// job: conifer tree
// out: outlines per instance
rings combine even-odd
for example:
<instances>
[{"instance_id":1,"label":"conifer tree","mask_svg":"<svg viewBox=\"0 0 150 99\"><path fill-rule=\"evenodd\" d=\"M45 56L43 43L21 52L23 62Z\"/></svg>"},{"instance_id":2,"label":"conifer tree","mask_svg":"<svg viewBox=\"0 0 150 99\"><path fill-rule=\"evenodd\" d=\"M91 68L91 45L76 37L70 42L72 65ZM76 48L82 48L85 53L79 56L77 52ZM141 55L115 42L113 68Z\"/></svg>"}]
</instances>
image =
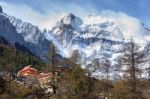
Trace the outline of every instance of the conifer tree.
<instances>
[{"instance_id":1,"label":"conifer tree","mask_svg":"<svg viewBox=\"0 0 150 99\"><path fill-rule=\"evenodd\" d=\"M77 50L73 52L71 57L70 59L72 64L71 65L72 71L70 77L70 81L71 87L70 85L71 95L71 99L81 99L86 98L87 92L87 87L86 82L85 71L79 66L81 66L80 61L81 58L79 53Z\"/></svg>"},{"instance_id":2,"label":"conifer tree","mask_svg":"<svg viewBox=\"0 0 150 99\"><path fill-rule=\"evenodd\" d=\"M50 56L50 67L51 65L50 69L52 73L52 77L53 75L52 80L51 82L54 94L56 95L57 87L57 76L56 78L57 74L56 76L57 66L57 62L56 55L57 53L56 50L57 52L56 48L53 43L50 45L50 51L51 49Z\"/></svg>"}]
</instances>

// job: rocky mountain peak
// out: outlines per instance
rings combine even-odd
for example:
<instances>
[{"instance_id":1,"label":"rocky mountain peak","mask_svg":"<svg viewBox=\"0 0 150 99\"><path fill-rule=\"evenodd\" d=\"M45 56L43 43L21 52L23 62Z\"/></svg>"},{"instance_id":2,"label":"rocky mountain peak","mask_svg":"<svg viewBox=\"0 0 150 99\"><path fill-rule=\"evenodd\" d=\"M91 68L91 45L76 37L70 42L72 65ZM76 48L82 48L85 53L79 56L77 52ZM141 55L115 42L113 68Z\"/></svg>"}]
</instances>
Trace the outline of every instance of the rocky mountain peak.
<instances>
[{"instance_id":1,"label":"rocky mountain peak","mask_svg":"<svg viewBox=\"0 0 150 99\"><path fill-rule=\"evenodd\" d=\"M71 13L66 14L63 18L62 18L60 22L62 23L60 24L70 25L74 26L75 25L81 25L82 24L82 20L78 17L77 17L73 14Z\"/></svg>"},{"instance_id":2,"label":"rocky mountain peak","mask_svg":"<svg viewBox=\"0 0 150 99\"><path fill-rule=\"evenodd\" d=\"M1 6L0 7L0 13L3 13L3 10Z\"/></svg>"},{"instance_id":3,"label":"rocky mountain peak","mask_svg":"<svg viewBox=\"0 0 150 99\"><path fill-rule=\"evenodd\" d=\"M67 13L64 17L63 19L65 20L70 19L68 20L72 20L77 17L75 15L71 13Z\"/></svg>"},{"instance_id":4,"label":"rocky mountain peak","mask_svg":"<svg viewBox=\"0 0 150 99\"><path fill-rule=\"evenodd\" d=\"M70 13L69 14L68 12L67 17L70 17L72 19L76 18L76 16L74 14Z\"/></svg>"},{"instance_id":5,"label":"rocky mountain peak","mask_svg":"<svg viewBox=\"0 0 150 99\"><path fill-rule=\"evenodd\" d=\"M71 24L72 22L76 17L76 16L70 13L68 13L68 14L64 16L61 20L61 23L66 24Z\"/></svg>"},{"instance_id":6,"label":"rocky mountain peak","mask_svg":"<svg viewBox=\"0 0 150 99\"><path fill-rule=\"evenodd\" d=\"M53 42L59 51L59 55L60 54L64 57L70 57L73 52L77 50L78 50L81 56L81 62L84 62L84 59L86 64L90 64L93 60L98 59L100 63L101 62L100 60L104 57L108 57L112 63L112 67L113 65L116 57L119 56L122 51L122 45L129 40L125 39L130 36L131 33L138 37L140 35L137 33L144 33L143 37L136 39L136 41L141 43L143 39L147 39L149 40L150 35L148 29L146 29L138 22L133 19L135 18L125 18L124 20L124 17L119 19L118 17L114 18L105 17L101 15L99 16L91 15L87 17L83 18L76 17L76 16L71 13L68 13L60 20L53 26L51 30L46 30L46 29L42 31L36 26L29 23L23 21L14 17L10 16L6 14L0 14L0 19L2 20L0 23L0 35L4 36L8 41L13 42L22 42L23 45L28 48L31 52L37 56L38 56L46 62L48 62L49 42ZM0 8L0 13L4 13L1 7ZM146 43L142 44L145 48ZM149 50L149 45L147 49ZM112 73L113 75L113 70Z\"/></svg>"}]
</instances>

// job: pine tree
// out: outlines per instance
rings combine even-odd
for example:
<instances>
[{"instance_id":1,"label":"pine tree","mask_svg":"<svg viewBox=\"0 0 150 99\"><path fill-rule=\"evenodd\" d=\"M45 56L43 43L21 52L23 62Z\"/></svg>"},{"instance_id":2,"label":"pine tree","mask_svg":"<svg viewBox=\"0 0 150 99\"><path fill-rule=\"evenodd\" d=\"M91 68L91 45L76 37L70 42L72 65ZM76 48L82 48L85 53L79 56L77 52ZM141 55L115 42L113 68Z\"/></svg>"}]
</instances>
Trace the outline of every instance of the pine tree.
<instances>
[{"instance_id":1,"label":"pine tree","mask_svg":"<svg viewBox=\"0 0 150 99\"><path fill-rule=\"evenodd\" d=\"M86 98L87 92L87 88L86 79L85 72L81 67L81 65L79 61L81 58L79 53L77 50L72 53L72 57L70 58L71 62L71 66L72 70L70 76L70 85L71 83L70 87L71 93L70 92L71 96L71 99L81 99Z\"/></svg>"},{"instance_id":2,"label":"pine tree","mask_svg":"<svg viewBox=\"0 0 150 99\"><path fill-rule=\"evenodd\" d=\"M51 82L54 94L56 95L57 87L57 76L56 78L57 74L56 76L57 66L57 61L56 56L57 54L56 50L57 52L56 48L53 43L52 43L50 47L51 52L50 53L50 62L51 66L50 64L51 68L50 69L52 73L52 81Z\"/></svg>"}]
</instances>

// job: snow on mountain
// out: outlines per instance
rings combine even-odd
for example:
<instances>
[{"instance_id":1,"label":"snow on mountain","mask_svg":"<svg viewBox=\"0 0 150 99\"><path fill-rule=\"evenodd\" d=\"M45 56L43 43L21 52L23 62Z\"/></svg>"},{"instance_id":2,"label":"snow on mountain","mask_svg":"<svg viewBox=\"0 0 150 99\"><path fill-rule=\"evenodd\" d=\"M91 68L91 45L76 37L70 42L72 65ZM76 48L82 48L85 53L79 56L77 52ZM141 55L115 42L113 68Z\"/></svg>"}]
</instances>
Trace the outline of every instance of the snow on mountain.
<instances>
[{"instance_id":1,"label":"snow on mountain","mask_svg":"<svg viewBox=\"0 0 150 99\"><path fill-rule=\"evenodd\" d=\"M38 43L39 38L42 36L42 32L41 31L38 27L31 24L30 23L22 22L23 21L12 16L8 16L7 14L4 14L10 21L16 29L18 33L24 36L24 40L27 42L34 43Z\"/></svg>"},{"instance_id":2,"label":"snow on mountain","mask_svg":"<svg viewBox=\"0 0 150 99\"><path fill-rule=\"evenodd\" d=\"M49 34L54 36L62 45L62 46L65 50L66 48L71 50L67 53L70 53L70 51L78 49L79 50L84 53L88 54L87 51L92 53L98 53L100 50L100 52L104 49L108 51L116 51L123 42L127 42L132 36L136 42L145 43L147 39L146 39L149 34L150 36L150 32L149 31L148 35L142 35L145 34L148 32L141 23L138 19L131 17L121 13L118 14L118 16L113 14L113 16L103 16L106 14L104 14L101 16L93 16L91 15L86 17L82 19L79 18L74 15L69 13L65 16L59 21L57 23L50 31Z\"/></svg>"},{"instance_id":3,"label":"snow on mountain","mask_svg":"<svg viewBox=\"0 0 150 99\"><path fill-rule=\"evenodd\" d=\"M48 30L41 31L37 26L30 24L32 23L23 22L23 21L12 16L8 16L6 13L5 16L9 19L12 24L16 29L18 34L22 36L25 42L25 46L31 50L31 52L38 56L45 61L47 61L47 54L49 50L49 41L47 41L46 37L45 39L45 34L47 31Z\"/></svg>"},{"instance_id":4,"label":"snow on mountain","mask_svg":"<svg viewBox=\"0 0 150 99\"><path fill-rule=\"evenodd\" d=\"M81 60L80 58L81 63L86 63L86 65L91 63L94 59L95 60L100 63L105 57L109 59L111 62L111 76L113 76L114 75L116 71L114 66L116 57L120 56L119 55L122 50L122 45L127 42L132 38L136 41L135 42L142 46L143 49L148 50L150 47L148 42L150 41L149 36L150 38L150 33L149 29L144 28L143 24L137 19L120 12L119 13L103 11L99 16L94 15L90 15L84 18L80 18L70 13L65 15L61 20L58 20L56 24L50 29L52 30L47 30L41 31L37 26L33 25L30 23L24 22L21 20L12 16L6 15L8 14L3 13L3 11L0 7L0 35L4 36L6 39L13 43L18 42L26 46L31 52L45 61L49 60L48 59L49 43L51 40L55 45L59 51L60 54L65 57L70 57L72 53L76 50L78 50L81 56ZM97 71L92 75L95 75L100 73L101 72ZM121 75L120 71L117 75Z\"/></svg>"},{"instance_id":5,"label":"snow on mountain","mask_svg":"<svg viewBox=\"0 0 150 99\"><path fill-rule=\"evenodd\" d=\"M29 23L23 22L23 21L12 16L10 16L5 13L4 14L1 10L0 17L0 35L1 35L7 39L7 40L13 44L18 43L22 44L23 45L28 48L31 52L45 61L47 61L48 54L47 54L49 50L48 45L49 47L49 41L46 39L44 33L45 35L46 31L42 31L36 26Z\"/></svg>"},{"instance_id":6,"label":"snow on mountain","mask_svg":"<svg viewBox=\"0 0 150 99\"><path fill-rule=\"evenodd\" d=\"M127 42L132 38L134 39L136 43L140 44L144 49L147 44L147 41L150 41L150 40L146 37L150 35L150 32L146 30L139 20L122 13L114 13L111 15L107 15L103 13L103 14L99 16L91 15L86 17L82 19L72 14L68 14L65 16L59 21L57 23L46 35L50 35L54 37L55 39L56 46L57 46L61 53L59 53L65 57L70 57L70 55L74 52L72 51L78 50L81 55L81 62L86 60L85 64L86 63L88 64L94 60L98 59L99 63L103 57L107 57L112 63L112 71L111 69L112 74L110 75L113 75L115 71L115 67L113 67L113 64L115 64L115 58L120 55L120 53L122 50L122 45ZM54 41L50 38L46 38L48 39Z\"/></svg>"},{"instance_id":7,"label":"snow on mountain","mask_svg":"<svg viewBox=\"0 0 150 99\"><path fill-rule=\"evenodd\" d=\"M4 37L8 40L10 41L8 42L12 42L10 43L15 44L16 42L20 42L20 44L23 44L24 42L23 38L19 35L15 32L17 32L13 25L11 24L8 18L7 19L1 11L0 14L0 35Z\"/></svg>"}]
</instances>

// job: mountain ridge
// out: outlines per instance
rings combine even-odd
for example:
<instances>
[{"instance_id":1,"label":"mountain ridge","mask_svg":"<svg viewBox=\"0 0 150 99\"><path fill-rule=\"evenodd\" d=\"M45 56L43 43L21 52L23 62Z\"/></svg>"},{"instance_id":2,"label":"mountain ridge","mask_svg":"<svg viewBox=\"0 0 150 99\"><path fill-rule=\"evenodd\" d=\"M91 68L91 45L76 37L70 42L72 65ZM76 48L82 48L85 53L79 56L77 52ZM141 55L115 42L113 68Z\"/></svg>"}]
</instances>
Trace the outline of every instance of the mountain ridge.
<instances>
[{"instance_id":1,"label":"mountain ridge","mask_svg":"<svg viewBox=\"0 0 150 99\"><path fill-rule=\"evenodd\" d=\"M132 17L122 14L112 16L98 15L100 16L91 15L84 18L80 18L70 13L66 14L62 19L58 20L56 24L54 25L52 29L48 30L41 31L37 26L33 25L30 23L24 22L21 20L1 12L0 15L0 19L6 18L6 19L11 26L6 25L8 26L8 31L10 27L13 28L14 29L9 31L13 31L16 36L12 36L10 37L15 37L19 36L18 39L13 39L16 42L22 43L25 46L33 53L37 56L39 57L46 62L48 62L49 45L51 41L53 42L59 51L59 54L63 56L64 57L70 57L74 51L78 50L80 54L81 58L80 61L81 63L85 63L85 65L89 64L94 60L98 60L99 63L103 57L107 57L112 63L112 67L113 69L113 64L116 57L121 53L122 49L122 45L127 42L132 38L136 41L134 42L141 43L142 47L144 48L148 46L148 42L145 40L149 40L150 32L142 25L140 21ZM13 40L7 35L3 35L6 31L1 28L1 32L0 34L4 36L10 41ZM1 24L1 27L5 26ZM3 22L6 23L8 22Z\"/></svg>"}]
</instances>

